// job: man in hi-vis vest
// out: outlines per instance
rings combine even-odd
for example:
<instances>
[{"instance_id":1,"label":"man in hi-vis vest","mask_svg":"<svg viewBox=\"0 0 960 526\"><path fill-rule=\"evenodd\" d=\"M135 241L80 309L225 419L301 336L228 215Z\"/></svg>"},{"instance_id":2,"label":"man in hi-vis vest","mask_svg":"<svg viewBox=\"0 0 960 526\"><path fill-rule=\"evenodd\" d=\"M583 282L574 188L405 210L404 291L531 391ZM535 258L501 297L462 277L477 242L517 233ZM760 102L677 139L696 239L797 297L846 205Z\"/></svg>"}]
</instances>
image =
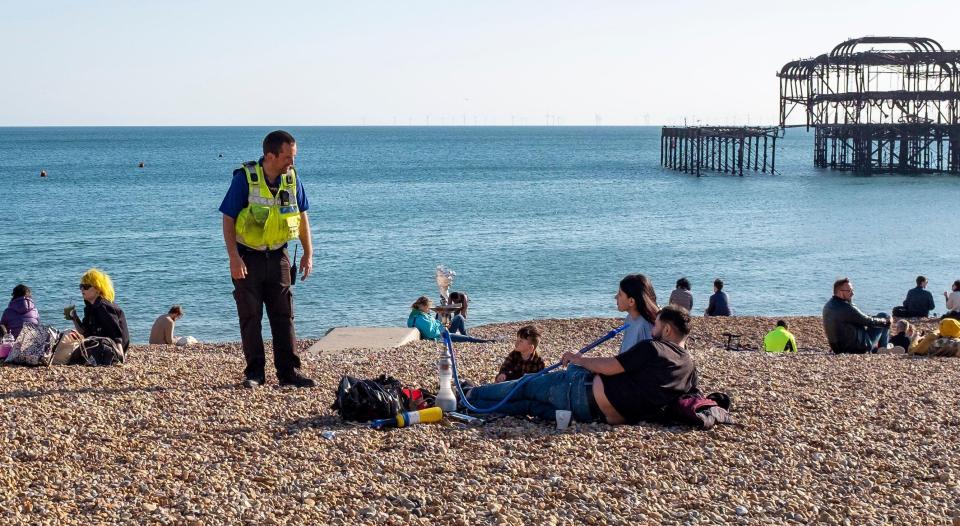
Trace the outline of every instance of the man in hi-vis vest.
<instances>
[{"instance_id":1,"label":"man in hi-vis vest","mask_svg":"<svg viewBox=\"0 0 960 526\"><path fill-rule=\"evenodd\" d=\"M300 359L296 354L290 264L287 242L299 238L303 251L300 267L303 281L312 273L312 240L307 213L309 203L293 163L297 149L295 139L287 132L278 130L267 135L263 142L263 155L258 162L248 162L234 172L230 187L220 206L223 217L223 235L226 246L240 325L242 345L246 361L244 387L253 388L265 384L265 354L262 336L262 312L265 305L273 339L274 362L280 386L313 387L315 382L299 373Z\"/></svg>"}]
</instances>

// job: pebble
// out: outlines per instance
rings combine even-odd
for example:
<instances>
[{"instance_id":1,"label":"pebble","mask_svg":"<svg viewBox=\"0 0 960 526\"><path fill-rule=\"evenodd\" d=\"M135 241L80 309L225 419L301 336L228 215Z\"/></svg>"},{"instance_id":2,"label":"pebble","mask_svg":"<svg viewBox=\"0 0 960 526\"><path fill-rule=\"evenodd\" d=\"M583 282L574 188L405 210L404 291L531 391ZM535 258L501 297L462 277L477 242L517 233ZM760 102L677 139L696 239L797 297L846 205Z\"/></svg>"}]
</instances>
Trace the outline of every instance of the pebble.
<instances>
[{"instance_id":1,"label":"pebble","mask_svg":"<svg viewBox=\"0 0 960 526\"><path fill-rule=\"evenodd\" d=\"M745 317L695 319L688 349L698 363L701 389L730 393L738 426L721 426L708 432L650 424L632 426L572 425L578 432L558 434L552 424L505 417L478 428L427 424L383 432L343 423L329 407L341 375L369 378L387 372L411 386L436 390L436 344L424 341L389 351L349 350L325 357L303 356L304 372L320 384L315 389L277 389L274 380L255 392L237 388L244 367L240 343L204 344L184 349L167 346L134 346L129 363L119 367L0 368L0 524L130 524L144 521L171 524L386 524L573 523L586 516L596 523L668 523L717 524L731 521L730 502L735 502L734 521L759 523L960 524L960 511L934 503L953 503L960 497L960 450L954 446L960 415L953 402L960 379L960 360L895 356L837 356L827 351L819 317L787 317L802 352L779 356L723 350L725 331L742 334L741 345L756 348L777 318ZM539 352L550 365L566 350L576 350L621 323L618 319L536 320L545 333ZM512 343L458 344L460 377L489 382ZM481 337L513 335L523 322L470 328ZM619 343L612 340L591 353L597 356L615 356ZM677 510L677 495L689 495L696 509ZM314 341L297 341L301 352ZM935 322L920 322L927 331Z\"/></svg>"}]
</instances>

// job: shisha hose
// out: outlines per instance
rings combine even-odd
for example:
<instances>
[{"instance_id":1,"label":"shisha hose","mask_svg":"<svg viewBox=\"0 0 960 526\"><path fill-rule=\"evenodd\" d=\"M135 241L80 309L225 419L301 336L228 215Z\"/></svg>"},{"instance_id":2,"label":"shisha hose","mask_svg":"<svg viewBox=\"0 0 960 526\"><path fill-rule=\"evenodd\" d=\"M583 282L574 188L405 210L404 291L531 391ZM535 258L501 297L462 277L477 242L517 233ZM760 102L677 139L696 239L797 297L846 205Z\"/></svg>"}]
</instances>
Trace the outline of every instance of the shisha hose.
<instances>
[{"instance_id":1,"label":"shisha hose","mask_svg":"<svg viewBox=\"0 0 960 526\"><path fill-rule=\"evenodd\" d=\"M524 384L533 379L543 375L561 366L561 362L558 362L536 373L524 375L500 402L489 408L479 408L471 404L468 400L461 386L457 369L457 363L451 339L448 331L444 330L442 334L442 338L451 358L452 372L453 379L462 402L466 408L475 413L491 413L502 407ZM595 348L605 342L613 338L625 329L627 325L623 325L610 331L603 336L579 350L577 354L584 354Z\"/></svg>"}]
</instances>

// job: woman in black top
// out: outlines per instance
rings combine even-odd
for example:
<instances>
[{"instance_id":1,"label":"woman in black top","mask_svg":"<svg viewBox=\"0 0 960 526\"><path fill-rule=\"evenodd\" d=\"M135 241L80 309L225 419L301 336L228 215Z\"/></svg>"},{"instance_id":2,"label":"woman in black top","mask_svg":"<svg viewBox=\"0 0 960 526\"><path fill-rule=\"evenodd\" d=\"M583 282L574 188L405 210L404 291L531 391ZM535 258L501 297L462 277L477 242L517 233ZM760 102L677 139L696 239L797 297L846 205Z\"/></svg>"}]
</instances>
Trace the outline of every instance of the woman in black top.
<instances>
[{"instance_id":1,"label":"woman in black top","mask_svg":"<svg viewBox=\"0 0 960 526\"><path fill-rule=\"evenodd\" d=\"M98 336L109 338L121 344L125 353L128 349L130 342L128 328L123 310L113 302L115 295L112 281L108 275L97 269L90 269L81 277L80 288L84 301L84 315L82 320L78 317L75 307L70 311L69 315L78 331L85 337Z\"/></svg>"}]
</instances>

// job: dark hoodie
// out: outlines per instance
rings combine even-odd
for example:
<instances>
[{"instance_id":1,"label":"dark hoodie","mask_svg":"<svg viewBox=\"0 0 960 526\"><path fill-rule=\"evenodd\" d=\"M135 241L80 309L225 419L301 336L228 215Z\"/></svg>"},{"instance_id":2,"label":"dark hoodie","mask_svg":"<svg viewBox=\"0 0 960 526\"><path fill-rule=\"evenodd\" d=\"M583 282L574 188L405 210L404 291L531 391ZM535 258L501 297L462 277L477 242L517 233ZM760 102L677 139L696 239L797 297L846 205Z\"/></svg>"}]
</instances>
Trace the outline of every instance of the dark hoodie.
<instances>
[{"instance_id":1,"label":"dark hoodie","mask_svg":"<svg viewBox=\"0 0 960 526\"><path fill-rule=\"evenodd\" d=\"M17 298L12 299L0 318L0 323L6 327L14 337L18 337L24 323L31 323L39 325L39 315L34 302L29 296L22 296Z\"/></svg>"}]
</instances>

